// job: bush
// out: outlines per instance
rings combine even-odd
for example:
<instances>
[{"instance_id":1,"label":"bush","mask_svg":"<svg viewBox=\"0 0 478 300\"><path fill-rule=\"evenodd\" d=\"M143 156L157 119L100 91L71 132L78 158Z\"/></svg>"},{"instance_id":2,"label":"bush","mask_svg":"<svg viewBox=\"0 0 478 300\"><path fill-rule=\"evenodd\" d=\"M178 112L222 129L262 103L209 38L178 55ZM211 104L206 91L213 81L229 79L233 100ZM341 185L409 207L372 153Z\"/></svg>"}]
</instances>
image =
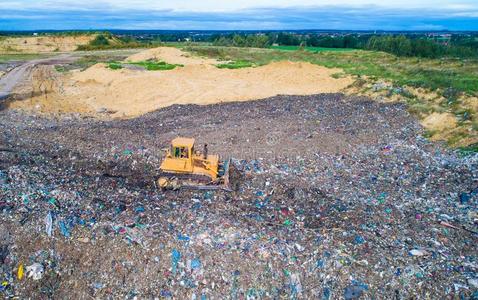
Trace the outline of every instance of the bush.
<instances>
[{"instance_id":1,"label":"bush","mask_svg":"<svg viewBox=\"0 0 478 300\"><path fill-rule=\"evenodd\" d=\"M216 67L223 69L224 68L231 69L235 69L251 67L256 67L254 66L256 65L251 62L243 60L239 60L239 61L228 62L228 63L216 65Z\"/></svg>"},{"instance_id":2,"label":"bush","mask_svg":"<svg viewBox=\"0 0 478 300\"><path fill-rule=\"evenodd\" d=\"M139 62L128 62L128 64L141 66L142 67L149 71L167 70L171 70L176 68L177 67L181 67L184 65L176 64L170 64L163 61L141 61Z\"/></svg>"},{"instance_id":3,"label":"bush","mask_svg":"<svg viewBox=\"0 0 478 300\"><path fill-rule=\"evenodd\" d=\"M123 68L122 64L117 62L112 62L108 63L108 68L113 69L111 70L115 70L122 69Z\"/></svg>"},{"instance_id":4,"label":"bush","mask_svg":"<svg viewBox=\"0 0 478 300\"><path fill-rule=\"evenodd\" d=\"M102 34L96 36L96 38L91 41L90 41L89 45L92 46L106 46L110 45L110 43L106 37Z\"/></svg>"}]
</instances>

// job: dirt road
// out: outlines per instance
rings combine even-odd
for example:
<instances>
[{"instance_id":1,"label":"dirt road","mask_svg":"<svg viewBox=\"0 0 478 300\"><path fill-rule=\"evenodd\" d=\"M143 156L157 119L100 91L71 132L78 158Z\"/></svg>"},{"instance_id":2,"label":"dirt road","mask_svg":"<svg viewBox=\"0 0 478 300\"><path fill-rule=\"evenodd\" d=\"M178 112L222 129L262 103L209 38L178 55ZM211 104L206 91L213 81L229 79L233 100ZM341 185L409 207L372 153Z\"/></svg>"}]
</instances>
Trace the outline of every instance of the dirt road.
<instances>
[{"instance_id":1,"label":"dirt road","mask_svg":"<svg viewBox=\"0 0 478 300\"><path fill-rule=\"evenodd\" d=\"M63 54L61 55L47 58L28 61L21 65L12 69L12 70L0 78L0 100L8 97L12 92L15 87L29 78L34 67L38 65L49 65L61 63L65 63L73 61L76 58L70 54Z\"/></svg>"}]
</instances>

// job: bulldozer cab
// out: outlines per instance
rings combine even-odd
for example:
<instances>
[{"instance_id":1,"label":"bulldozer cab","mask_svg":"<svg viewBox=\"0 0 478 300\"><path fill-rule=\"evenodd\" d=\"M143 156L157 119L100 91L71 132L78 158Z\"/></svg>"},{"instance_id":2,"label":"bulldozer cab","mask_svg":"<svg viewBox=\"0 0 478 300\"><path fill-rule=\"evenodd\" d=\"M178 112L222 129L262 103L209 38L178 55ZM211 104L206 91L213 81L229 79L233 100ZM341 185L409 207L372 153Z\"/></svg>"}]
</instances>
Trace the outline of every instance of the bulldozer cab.
<instances>
[{"instance_id":1,"label":"bulldozer cab","mask_svg":"<svg viewBox=\"0 0 478 300\"><path fill-rule=\"evenodd\" d=\"M162 165L165 170L173 170L181 172L192 172L193 168L192 157L194 149L194 139L190 138L177 138L171 141L170 148Z\"/></svg>"},{"instance_id":2,"label":"bulldozer cab","mask_svg":"<svg viewBox=\"0 0 478 300\"><path fill-rule=\"evenodd\" d=\"M187 148L189 147L181 146L175 146L171 145L171 148L170 153L174 154L172 156L177 159L189 159L191 156L192 149Z\"/></svg>"}]
</instances>

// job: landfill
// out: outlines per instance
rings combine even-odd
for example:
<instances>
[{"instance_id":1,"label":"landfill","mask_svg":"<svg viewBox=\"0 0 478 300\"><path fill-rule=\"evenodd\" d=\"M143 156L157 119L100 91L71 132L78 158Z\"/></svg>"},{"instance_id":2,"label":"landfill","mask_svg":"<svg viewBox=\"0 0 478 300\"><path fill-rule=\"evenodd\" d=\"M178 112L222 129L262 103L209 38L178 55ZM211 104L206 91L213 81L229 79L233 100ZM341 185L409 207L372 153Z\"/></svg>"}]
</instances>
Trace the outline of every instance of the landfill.
<instances>
[{"instance_id":1,"label":"landfill","mask_svg":"<svg viewBox=\"0 0 478 300\"><path fill-rule=\"evenodd\" d=\"M280 96L247 102L206 105L173 105L133 119L101 120L76 114L47 117L6 109L0 111L0 293L3 298L35 299L411 299L478 299L478 155L463 155L443 144L427 141L424 130L403 104L374 102L367 98L346 96L342 94L320 94L309 96ZM199 145L206 142L211 152L231 159L235 170L231 177L233 191L159 190L155 182L164 149L175 136L194 137Z\"/></svg>"}]
</instances>

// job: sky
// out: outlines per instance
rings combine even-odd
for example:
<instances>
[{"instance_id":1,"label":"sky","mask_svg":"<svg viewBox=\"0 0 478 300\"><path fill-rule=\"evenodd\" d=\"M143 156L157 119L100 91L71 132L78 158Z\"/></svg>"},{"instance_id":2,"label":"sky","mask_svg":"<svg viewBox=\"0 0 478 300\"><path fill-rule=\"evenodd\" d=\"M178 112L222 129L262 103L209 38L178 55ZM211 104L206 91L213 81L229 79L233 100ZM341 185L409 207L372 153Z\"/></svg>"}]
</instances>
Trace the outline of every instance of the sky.
<instances>
[{"instance_id":1,"label":"sky","mask_svg":"<svg viewBox=\"0 0 478 300\"><path fill-rule=\"evenodd\" d=\"M33 30L50 29L57 30L102 29L213 30L288 30L311 29L353 30L478 30L478 0L337 0L333 1L315 0L181 0L170 1L140 0L0 0L0 30Z\"/></svg>"}]
</instances>

